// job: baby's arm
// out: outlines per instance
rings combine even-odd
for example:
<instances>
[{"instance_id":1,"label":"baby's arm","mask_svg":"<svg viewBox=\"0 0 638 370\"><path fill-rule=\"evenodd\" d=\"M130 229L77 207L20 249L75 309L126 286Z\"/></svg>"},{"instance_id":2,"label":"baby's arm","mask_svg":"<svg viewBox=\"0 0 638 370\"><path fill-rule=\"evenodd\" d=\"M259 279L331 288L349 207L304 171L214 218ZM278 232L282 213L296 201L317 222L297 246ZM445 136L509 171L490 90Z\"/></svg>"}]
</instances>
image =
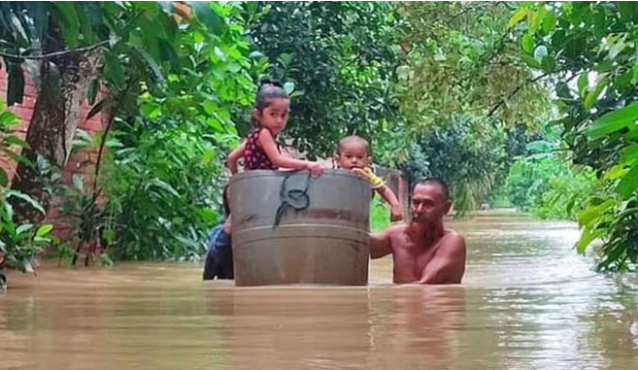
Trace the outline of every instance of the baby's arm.
<instances>
[{"instance_id":1,"label":"baby's arm","mask_svg":"<svg viewBox=\"0 0 638 370\"><path fill-rule=\"evenodd\" d=\"M238 160L243 157L246 143L245 140L241 145L230 153L227 162L228 167L230 171L233 175L237 173L238 171Z\"/></svg>"},{"instance_id":2,"label":"baby's arm","mask_svg":"<svg viewBox=\"0 0 638 370\"><path fill-rule=\"evenodd\" d=\"M323 169L318 163L290 158L283 156L279 151L272 135L268 129L262 129L258 141L266 155L267 155L273 165L277 167L292 169L306 169L310 170L313 176L318 176L323 173Z\"/></svg>"},{"instance_id":3,"label":"baby's arm","mask_svg":"<svg viewBox=\"0 0 638 370\"><path fill-rule=\"evenodd\" d=\"M399 221L403 219L402 212L402 206L393 191L386 185L382 185L382 186L375 190L381 195L382 198L390 204L391 208L391 221Z\"/></svg>"}]
</instances>

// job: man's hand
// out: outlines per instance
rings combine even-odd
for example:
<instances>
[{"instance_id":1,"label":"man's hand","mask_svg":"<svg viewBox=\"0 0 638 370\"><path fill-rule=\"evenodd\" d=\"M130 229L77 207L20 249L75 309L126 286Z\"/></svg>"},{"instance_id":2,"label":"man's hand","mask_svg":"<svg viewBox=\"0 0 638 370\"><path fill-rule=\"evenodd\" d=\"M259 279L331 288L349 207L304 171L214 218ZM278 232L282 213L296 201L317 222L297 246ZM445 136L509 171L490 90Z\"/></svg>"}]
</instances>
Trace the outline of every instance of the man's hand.
<instances>
[{"instance_id":1,"label":"man's hand","mask_svg":"<svg viewBox=\"0 0 638 370\"><path fill-rule=\"evenodd\" d=\"M436 253L432 259L427 265L422 272L422 276L419 280L419 284L457 284L461 282L465 270L466 250L465 239L459 234L455 232L444 237Z\"/></svg>"},{"instance_id":2,"label":"man's hand","mask_svg":"<svg viewBox=\"0 0 638 370\"><path fill-rule=\"evenodd\" d=\"M396 204L391 207L391 222L395 222L403 220L403 213L402 208L400 203Z\"/></svg>"}]
</instances>

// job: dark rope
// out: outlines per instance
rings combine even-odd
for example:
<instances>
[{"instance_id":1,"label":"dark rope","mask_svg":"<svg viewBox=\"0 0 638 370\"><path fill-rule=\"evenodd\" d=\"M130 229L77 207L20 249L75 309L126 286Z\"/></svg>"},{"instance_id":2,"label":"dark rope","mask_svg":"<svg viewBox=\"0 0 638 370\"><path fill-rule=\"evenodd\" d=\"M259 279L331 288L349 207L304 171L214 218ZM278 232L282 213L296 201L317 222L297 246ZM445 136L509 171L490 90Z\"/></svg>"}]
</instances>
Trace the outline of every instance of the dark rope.
<instances>
[{"instance_id":1,"label":"dark rope","mask_svg":"<svg viewBox=\"0 0 638 370\"><path fill-rule=\"evenodd\" d=\"M280 189L280 205L277 210L273 227L274 230L279 224L283 215L288 208L292 208L298 211L307 209L310 204L310 199L307 193L309 189L311 173L308 171L305 184L302 189L287 189L287 181L294 175L299 173L299 170L286 174Z\"/></svg>"}]
</instances>

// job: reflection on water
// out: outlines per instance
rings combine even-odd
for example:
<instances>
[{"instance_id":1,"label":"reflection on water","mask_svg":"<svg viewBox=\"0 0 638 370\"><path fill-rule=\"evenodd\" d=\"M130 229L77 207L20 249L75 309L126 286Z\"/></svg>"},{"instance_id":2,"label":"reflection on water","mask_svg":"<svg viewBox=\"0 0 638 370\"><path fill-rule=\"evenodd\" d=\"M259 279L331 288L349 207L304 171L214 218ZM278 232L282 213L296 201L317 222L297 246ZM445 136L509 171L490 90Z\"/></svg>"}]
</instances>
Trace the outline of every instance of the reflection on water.
<instances>
[{"instance_id":1,"label":"reflection on water","mask_svg":"<svg viewBox=\"0 0 638 370\"><path fill-rule=\"evenodd\" d=\"M579 233L571 223L546 223L509 215L486 215L472 221L454 223L468 238L468 267L464 286L391 286L391 259L373 261L369 288L293 287L235 288L231 282L200 282L201 267L189 264L119 264L111 269L69 271L42 267L38 279L12 273L9 293L0 296L0 369L16 369L415 369L637 369L638 329L636 314L636 283L592 273L589 262L576 255L571 248Z\"/></svg>"}]
</instances>

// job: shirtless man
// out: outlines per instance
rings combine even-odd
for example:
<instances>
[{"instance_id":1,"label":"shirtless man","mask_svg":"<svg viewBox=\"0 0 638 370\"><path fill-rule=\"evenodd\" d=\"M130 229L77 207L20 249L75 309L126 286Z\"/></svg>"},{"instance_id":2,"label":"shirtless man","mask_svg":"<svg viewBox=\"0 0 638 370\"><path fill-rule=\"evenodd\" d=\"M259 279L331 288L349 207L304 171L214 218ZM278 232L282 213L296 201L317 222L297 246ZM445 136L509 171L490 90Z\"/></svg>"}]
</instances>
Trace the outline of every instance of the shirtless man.
<instances>
[{"instance_id":1,"label":"shirtless man","mask_svg":"<svg viewBox=\"0 0 638 370\"><path fill-rule=\"evenodd\" d=\"M441 179L429 179L417 184L413 191L411 206L412 218L411 222L392 227L384 232L371 236L371 258L376 259L392 253L394 262L393 275L394 283L403 284L411 283L428 284L457 284L461 282L465 269L466 249L464 237L453 230L444 228L443 219L450 209L449 194L447 186Z\"/></svg>"}]
</instances>

